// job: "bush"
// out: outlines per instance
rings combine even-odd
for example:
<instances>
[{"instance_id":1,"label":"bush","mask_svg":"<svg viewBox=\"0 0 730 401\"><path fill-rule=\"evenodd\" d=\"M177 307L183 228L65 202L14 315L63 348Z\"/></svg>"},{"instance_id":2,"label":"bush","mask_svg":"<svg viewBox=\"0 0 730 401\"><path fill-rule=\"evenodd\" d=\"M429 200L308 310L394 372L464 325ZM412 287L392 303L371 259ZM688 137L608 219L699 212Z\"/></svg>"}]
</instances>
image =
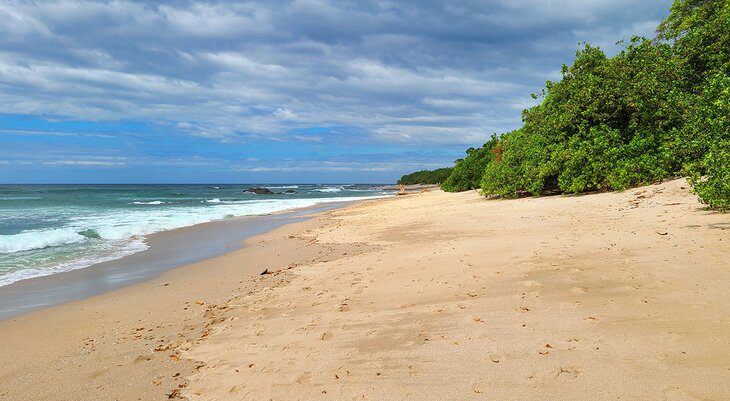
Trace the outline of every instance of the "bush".
<instances>
[{"instance_id":1,"label":"bush","mask_svg":"<svg viewBox=\"0 0 730 401\"><path fill-rule=\"evenodd\" d=\"M545 186L552 181L546 174L550 174L549 170L543 162L547 158L545 149L538 141L542 139L521 129L503 135L493 149L493 158L486 168L481 182L482 192L486 195L499 195L505 197L514 197L524 194L536 194L543 193Z\"/></svg>"},{"instance_id":2,"label":"bush","mask_svg":"<svg viewBox=\"0 0 730 401\"><path fill-rule=\"evenodd\" d=\"M703 164L706 170L706 176L694 176L690 180L694 187L695 193L700 197L701 201L711 207L722 211L726 211L730 209L730 141L725 141L714 144L703 160Z\"/></svg>"},{"instance_id":3,"label":"bush","mask_svg":"<svg viewBox=\"0 0 730 401\"><path fill-rule=\"evenodd\" d=\"M483 189L487 193L513 196L520 192L537 195L554 190L573 193L597 190L622 189L655 181L672 173L674 168L682 164L671 152L668 142L671 130L681 125L682 105L667 102L677 81L683 78L671 58L671 48L667 45L655 45L643 38L633 38L626 49L613 58L607 58L600 49L587 45L577 53L573 65L563 67L561 82L549 83L543 93L543 103L523 112L524 126L505 143L502 161L495 162L509 165L490 168ZM510 174L509 179L497 175Z\"/></svg>"},{"instance_id":4,"label":"bush","mask_svg":"<svg viewBox=\"0 0 730 401\"><path fill-rule=\"evenodd\" d=\"M730 0L675 0L668 18L660 24L656 40L633 37L622 51L610 58L597 47L586 45L577 52L572 65L562 67L562 79L557 82L547 82L540 95L542 103L522 112L522 128L493 138L479 149L470 148L465 158L458 161L441 188L448 191L462 191L481 185L483 194L504 196L539 195L554 191L573 193L600 190L620 190L657 181L677 175L688 175L696 193L710 208L730 209L730 21Z\"/></svg>"},{"instance_id":5,"label":"bush","mask_svg":"<svg viewBox=\"0 0 730 401\"><path fill-rule=\"evenodd\" d=\"M452 172L446 180L441 184L441 188L445 191L450 192L459 192L479 188L482 176L487 165L492 159L492 151L498 140L495 134L494 136L480 148L469 148L466 152L466 158L457 160Z\"/></svg>"},{"instance_id":6,"label":"bush","mask_svg":"<svg viewBox=\"0 0 730 401\"><path fill-rule=\"evenodd\" d=\"M634 37L622 52L609 58L599 48L587 45L577 52L573 65L562 67L562 80L547 83L540 104L523 112L523 127L518 130L502 135L494 146L492 159L486 165L481 182L483 193L512 197L524 194L538 195L554 191L573 193L597 190L620 190L661 180L670 176L689 175L701 200L713 208L727 209L729 204L730 136L730 77L730 2L726 0L675 0L670 16L660 25L658 40Z\"/></svg>"},{"instance_id":7,"label":"bush","mask_svg":"<svg viewBox=\"0 0 730 401\"><path fill-rule=\"evenodd\" d=\"M695 134L690 136L694 139L693 144L694 149L709 149L698 161L689 165L690 181L693 185L695 193L699 196L702 202L713 208L725 211L730 209L730 76L717 74L708 79L704 87L702 98L696 109L695 118L687 124L687 130Z\"/></svg>"}]
</instances>

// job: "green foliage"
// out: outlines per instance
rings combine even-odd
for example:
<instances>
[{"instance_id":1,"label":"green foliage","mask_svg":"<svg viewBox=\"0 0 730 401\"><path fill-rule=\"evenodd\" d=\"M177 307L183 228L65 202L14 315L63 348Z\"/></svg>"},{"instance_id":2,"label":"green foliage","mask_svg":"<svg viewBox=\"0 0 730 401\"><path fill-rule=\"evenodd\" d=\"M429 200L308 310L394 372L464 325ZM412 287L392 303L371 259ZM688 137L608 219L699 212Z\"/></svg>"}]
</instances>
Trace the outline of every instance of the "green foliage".
<instances>
[{"instance_id":1,"label":"green foliage","mask_svg":"<svg viewBox=\"0 0 730 401\"><path fill-rule=\"evenodd\" d=\"M714 208L727 209L730 204L730 126L730 79L727 74L730 63L730 0L677 0L672 7L672 14L659 27L657 40L634 37L622 52L609 58L598 48L588 45L577 52L573 65L562 67L562 80L547 83L540 104L523 112L523 128L503 135L493 147L493 156L484 169L481 184L483 193L511 197L522 195L538 195L554 191L574 193L598 190L619 190L682 174L689 175L701 200Z\"/></svg>"},{"instance_id":2,"label":"green foliage","mask_svg":"<svg viewBox=\"0 0 730 401\"><path fill-rule=\"evenodd\" d=\"M405 185L422 184L439 184L446 180L452 172L452 168L441 168L433 170L424 170L404 175L396 183Z\"/></svg>"},{"instance_id":3,"label":"green foliage","mask_svg":"<svg viewBox=\"0 0 730 401\"><path fill-rule=\"evenodd\" d=\"M691 142L693 149L699 154L701 149L709 149L704 155L695 162L689 163L687 169L690 174L690 181L694 186L694 190L703 202L710 206L724 211L730 209L730 76L718 74L709 78L703 88L703 93L696 107L696 112L685 128L688 132L696 134L691 136L695 140Z\"/></svg>"},{"instance_id":4,"label":"green foliage","mask_svg":"<svg viewBox=\"0 0 730 401\"><path fill-rule=\"evenodd\" d=\"M542 103L523 113L524 126L516 133L511 134L503 147L503 158L486 170L483 186L484 193L512 196L523 193L537 195L556 190L575 193L596 190L623 189L632 186L645 184L665 177L683 163L669 152L669 142L672 130L681 125L684 106L675 94L675 83L683 78L672 57L671 46L664 44L656 45L644 38L633 38L628 46L615 57L607 58L600 49L587 45L577 53L573 65L562 67L562 81L547 84ZM499 177L506 173L510 177Z\"/></svg>"},{"instance_id":5,"label":"green foliage","mask_svg":"<svg viewBox=\"0 0 730 401\"><path fill-rule=\"evenodd\" d=\"M541 144L541 137L529 134L526 130L521 129L502 135L492 152L493 156L492 161L488 164L481 182L483 194L493 194L505 197L514 197L528 193L542 193L546 183L550 184L550 180L545 175L549 168L540 162L546 159L546 149Z\"/></svg>"},{"instance_id":6,"label":"green foliage","mask_svg":"<svg viewBox=\"0 0 730 401\"><path fill-rule=\"evenodd\" d=\"M484 194L511 197L559 192L572 193L601 190L620 190L680 175L688 175L697 195L710 207L725 210L730 208L730 48L730 0L675 0L668 18L659 25L655 41L634 36L622 51L610 58L597 47L586 45L577 52L572 66L563 65L561 81L547 83L540 95L542 103L522 112L522 128L493 138L479 149L470 148L465 158L457 161L449 179L430 182L443 182L442 189L449 191L463 191L480 185Z\"/></svg>"},{"instance_id":7,"label":"green foliage","mask_svg":"<svg viewBox=\"0 0 730 401\"><path fill-rule=\"evenodd\" d=\"M677 57L684 63L683 70L690 79L690 84L700 84L708 75L712 75L716 72L722 72L727 76L730 72L730 0L675 0L671 8L671 13L659 26L657 30L659 39L673 41Z\"/></svg>"},{"instance_id":8,"label":"green foliage","mask_svg":"<svg viewBox=\"0 0 730 401\"><path fill-rule=\"evenodd\" d=\"M523 167L526 185L519 190L535 195L558 189L563 192L581 192L597 190L622 189L651 182L666 176L675 164L682 164L665 155L668 131L679 123L681 107L667 104L666 99L671 97L674 83L682 77L672 62L669 45L654 45L644 38L633 38L628 47L613 58L607 58L601 50L588 45L577 53L573 66L563 66L563 80L548 84L542 103L524 112L522 130L529 143L510 147L504 152L507 160L515 159L509 153L520 151L530 152L524 158L529 165ZM497 193L504 193L504 189L498 189Z\"/></svg>"},{"instance_id":9,"label":"green foliage","mask_svg":"<svg viewBox=\"0 0 730 401\"><path fill-rule=\"evenodd\" d=\"M706 176L695 175L689 179L694 187L694 191L704 203L711 207L722 211L726 211L730 209L730 141L723 141L715 144L707 153L702 162L706 170Z\"/></svg>"},{"instance_id":10,"label":"green foliage","mask_svg":"<svg viewBox=\"0 0 730 401\"><path fill-rule=\"evenodd\" d=\"M457 160L452 172L446 180L442 182L441 187L444 191L451 192L459 192L479 188L482 176L487 165L491 160L493 155L492 151L498 141L496 135L493 135L491 139L479 148L469 148L466 152L466 158Z\"/></svg>"}]
</instances>

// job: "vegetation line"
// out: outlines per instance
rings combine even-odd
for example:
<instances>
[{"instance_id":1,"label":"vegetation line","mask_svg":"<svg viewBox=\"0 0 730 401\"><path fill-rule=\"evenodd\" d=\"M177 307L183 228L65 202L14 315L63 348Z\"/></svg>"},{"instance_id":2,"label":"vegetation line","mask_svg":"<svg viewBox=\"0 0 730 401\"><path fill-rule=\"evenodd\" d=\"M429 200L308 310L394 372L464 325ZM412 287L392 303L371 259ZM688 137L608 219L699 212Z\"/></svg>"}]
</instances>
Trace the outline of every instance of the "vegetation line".
<instances>
[{"instance_id":1,"label":"vegetation line","mask_svg":"<svg viewBox=\"0 0 730 401\"><path fill-rule=\"evenodd\" d=\"M427 179L452 192L480 188L483 194L510 197L545 194L550 192L573 193L600 190L620 190L650 183L674 176L688 176L694 191L704 203L715 209L730 210L730 0L675 0L666 19L658 26L656 38L632 37L621 52L609 58L600 48L587 44L577 52L572 65L562 67L562 80L546 83L545 89L532 97L543 100L539 104L522 112L522 128L493 137L481 147L468 149L464 158L457 161L447 177L440 176L447 170L423 171L403 176L403 184Z\"/></svg>"}]
</instances>

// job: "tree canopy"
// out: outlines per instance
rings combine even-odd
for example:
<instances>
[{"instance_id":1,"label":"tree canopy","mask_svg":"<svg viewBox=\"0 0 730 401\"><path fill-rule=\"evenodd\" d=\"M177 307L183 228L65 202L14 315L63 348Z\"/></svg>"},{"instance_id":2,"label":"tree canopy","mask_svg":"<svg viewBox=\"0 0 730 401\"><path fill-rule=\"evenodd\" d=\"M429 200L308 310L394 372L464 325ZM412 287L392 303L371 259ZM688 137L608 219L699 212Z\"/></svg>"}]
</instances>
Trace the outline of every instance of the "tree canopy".
<instances>
[{"instance_id":1,"label":"tree canopy","mask_svg":"<svg viewBox=\"0 0 730 401\"><path fill-rule=\"evenodd\" d=\"M401 176L397 183L405 185L424 184L441 184L451 173L453 168L440 168L433 170L423 170Z\"/></svg>"}]
</instances>

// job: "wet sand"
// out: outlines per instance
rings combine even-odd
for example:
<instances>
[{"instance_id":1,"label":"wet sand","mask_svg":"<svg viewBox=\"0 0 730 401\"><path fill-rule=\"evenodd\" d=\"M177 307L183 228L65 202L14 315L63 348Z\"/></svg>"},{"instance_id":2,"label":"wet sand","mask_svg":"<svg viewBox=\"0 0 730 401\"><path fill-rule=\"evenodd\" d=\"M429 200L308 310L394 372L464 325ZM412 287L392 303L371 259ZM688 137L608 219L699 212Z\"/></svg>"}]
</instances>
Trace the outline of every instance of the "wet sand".
<instances>
[{"instance_id":1,"label":"wet sand","mask_svg":"<svg viewBox=\"0 0 730 401\"><path fill-rule=\"evenodd\" d=\"M351 202L332 202L306 208L267 215L241 217L236 219L206 223L165 232L148 235L146 241L149 247L146 251L137 253L115 260L97 264L84 268L20 281L0 288L0 320L48 307L87 298L157 277L161 273L168 270L225 254L240 248L245 239L271 230L282 225L301 221L305 215L344 206Z\"/></svg>"},{"instance_id":2,"label":"wet sand","mask_svg":"<svg viewBox=\"0 0 730 401\"><path fill-rule=\"evenodd\" d=\"M434 191L363 203L323 213L313 219L289 225L250 239L242 250L164 273L156 279L81 301L70 303L0 322L0 335L5 345L0 351L0 400L159 400L181 398L196 400L295 400L300 399L463 400L719 400L730 399L730 311L730 217L703 209L682 179L619 193L487 201L473 192L450 194Z\"/></svg>"},{"instance_id":3,"label":"wet sand","mask_svg":"<svg viewBox=\"0 0 730 401\"><path fill-rule=\"evenodd\" d=\"M265 269L275 270L283 266L334 259L342 256L341 246L311 246L310 241L290 239L286 233L293 227L314 227L316 219L289 225L246 241L248 246L221 256L163 272L154 279L81 300L47 308L0 321L0 338L4 339L0 353L0 400L167 400L174 389L179 389L201 363L181 357L181 352L208 336L212 326L209 318L216 305L225 302L231 295L255 290L270 277L259 275Z\"/></svg>"}]
</instances>

